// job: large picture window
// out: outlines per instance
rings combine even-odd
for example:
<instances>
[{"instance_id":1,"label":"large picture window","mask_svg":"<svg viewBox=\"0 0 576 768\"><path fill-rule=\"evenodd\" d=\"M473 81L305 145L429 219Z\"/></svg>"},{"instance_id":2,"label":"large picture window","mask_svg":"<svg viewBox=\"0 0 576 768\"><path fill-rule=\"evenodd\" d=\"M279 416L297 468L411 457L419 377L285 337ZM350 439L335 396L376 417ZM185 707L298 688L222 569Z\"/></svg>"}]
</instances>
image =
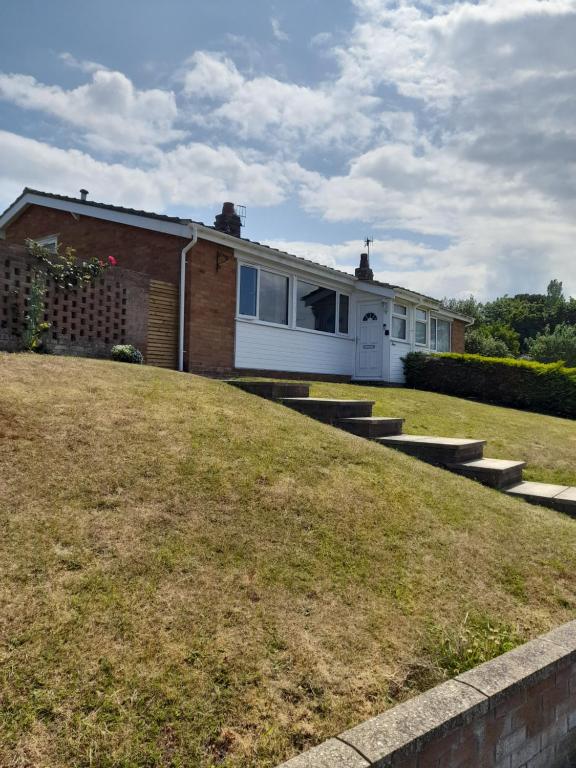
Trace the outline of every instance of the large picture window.
<instances>
[{"instance_id":1,"label":"large picture window","mask_svg":"<svg viewBox=\"0 0 576 768\"><path fill-rule=\"evenodd\" d=\"M336 327L336 291L314 284L297 280L297 300L296 323L297 327L331 333L335 333Z\"/></svg>"},{"instance_id":2,"label":"large picture window","mask_svg":"<svg viewBox=\"0 0 576 768\"><path fill-rule=\"evenodd\" d=\"M263 321L268 322L286 325L288 324L288 307L289 285L288 277L263 270L260 273L259 304L259 319Z\"/></svg>"}]
</instances>

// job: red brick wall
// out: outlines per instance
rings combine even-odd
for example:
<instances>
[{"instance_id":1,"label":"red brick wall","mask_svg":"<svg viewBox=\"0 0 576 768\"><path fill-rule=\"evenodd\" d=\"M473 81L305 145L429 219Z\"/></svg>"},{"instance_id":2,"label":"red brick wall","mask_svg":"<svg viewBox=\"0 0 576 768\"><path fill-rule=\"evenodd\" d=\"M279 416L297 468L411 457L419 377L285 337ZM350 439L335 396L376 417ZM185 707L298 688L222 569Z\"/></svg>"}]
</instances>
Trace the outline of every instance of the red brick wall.
<instances>
[{"instance_id":1,"label":"red brick wall","mask_svg":"<svg viewBox=\"0 0 576 768\"><path fill-rule=\"evenodd\" d=\"M184 238L94 218L87 215L74 218L71 213L34 205L26 209L18 219L7 228L6 241L21 244L29 237L35 239L57 234L61 244L75 248L80 259L95 256L106 258L109 254L116 257L120 267L148 274L151 278L179 285L180 253L185 244Z\"/></svg>"},{"instance_id":2,"label":"red brick wall","mask_svg":"<svg viewBox=\"0 0 576 768\"><path fill-rule=\"evenodd\" d=\"M28 208L7 230L7 242L22 244L28 237L37 239L51 235L58 235L59 243L76 248L78 257L85 258L96 255L100 257L115 256L120 267L143 273L153 279L171 283L178 286L180 282L180 257L187 240L180 237L98 219L85 215L75 218L70 213L34 205ZM236 264L232 250L200 239L188 255L186 303L187 325L185 332L185 369L189 371L226 374L232 371L234 364L235 315L236 305Z\"/></svg>"},{"instance_id":3,"label":"red brick wall","mask_svg":"<svg viewBox=\"0 0 576 768\"><path fill-rule=\"evenodd\" d=\"M236 307L236 262L232 250L201 239L197 243L188 255L186 303L189 321L186 328L185 349L185 360L188 371L216 374L226 374L231 372L234 366L235 321Z\"/></svg>"},{"instance_id":4,"label":"red brick wall","mask_svg":"<svg viewBox=\"0 0 576 768\"><path fill-rule=\"evenodd\" d=\"M465 331L466 323L459 320L454 320L452 324L452 346L451 351L457 353L465 353Z\"/></svg>"}]
</instances>

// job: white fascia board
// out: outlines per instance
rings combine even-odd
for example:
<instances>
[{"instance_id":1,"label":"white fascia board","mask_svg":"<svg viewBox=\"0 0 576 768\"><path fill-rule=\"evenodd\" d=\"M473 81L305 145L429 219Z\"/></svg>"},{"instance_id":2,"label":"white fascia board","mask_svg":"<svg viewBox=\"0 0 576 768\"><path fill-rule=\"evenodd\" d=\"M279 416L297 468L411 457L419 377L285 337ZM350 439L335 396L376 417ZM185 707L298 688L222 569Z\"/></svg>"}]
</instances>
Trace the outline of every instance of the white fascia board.
<instances>
[{"instance_id":1,"label":"white fascia board","mask_svg":"<svg viewBox=\"0 0 576 768\"><path fill-rule=\"evenodd\" d=\"M109 209L46 197L28 193L7 210L0 219L0 230L4 230L23 210L31 205L35 205L63 211L73 214L155 231L190 239L190 228L186 225L133 214L115 211Z\"/></svg>"},{"instance_id":2,"label":"white fascia board","mask_svg":"<svg viewBox=\"0 0 576 768\"><path fill-rule=\"evenodd\" d=\"M367 298L372 298L375 296L379 296L388 299L392 299L395 297L395 293L393 289L371 284L363 281L357 281L356 290L356 295L358 299L362 299L362 294L368 294Z\"/></svg>"}]
</instances>

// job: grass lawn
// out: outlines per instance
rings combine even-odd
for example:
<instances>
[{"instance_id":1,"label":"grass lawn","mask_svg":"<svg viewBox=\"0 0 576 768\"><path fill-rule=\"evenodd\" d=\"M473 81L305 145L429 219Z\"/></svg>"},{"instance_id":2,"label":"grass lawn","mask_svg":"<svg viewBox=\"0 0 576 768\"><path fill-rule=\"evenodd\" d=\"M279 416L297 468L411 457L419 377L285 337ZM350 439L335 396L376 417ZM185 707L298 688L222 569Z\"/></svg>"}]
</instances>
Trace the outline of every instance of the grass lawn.
<instances>
[{"instance_id":1,"label":"grass lawn","mask_svg":"<svg viewBox=\"0 0 576 768\"><path fill-rule=\"evenodd\" d=\"M484 439L488 440L485 452L486 457L527 461L524 477L529 480L576 486L576 421L508 408L499 407L445 395L422 391L397 388L387 388L317 382L312 385L311 396L376 400L374 415L402 417L406 419L403 431L407 433Z\"/></svg>"},{"instance_id":2,"label":"grass lawn","mask_svg":"<svg viewBox=\"0 0 576 768\"><path fill-rule=\"evenodd\" d=\"M439 681L576 616L576 522L557 513L518 501L211 380L151 368L59 357L0 354L0 765L41 768L166 766L187 768L271 766ZM398 406L424 394L370 389L380 400L378 412L399 412L423 430L425 416ZM532 432L541 444L548 444L546 431L537 425ZM529 415L535 425L560 422Z\"/></svg>"}]
</instances>

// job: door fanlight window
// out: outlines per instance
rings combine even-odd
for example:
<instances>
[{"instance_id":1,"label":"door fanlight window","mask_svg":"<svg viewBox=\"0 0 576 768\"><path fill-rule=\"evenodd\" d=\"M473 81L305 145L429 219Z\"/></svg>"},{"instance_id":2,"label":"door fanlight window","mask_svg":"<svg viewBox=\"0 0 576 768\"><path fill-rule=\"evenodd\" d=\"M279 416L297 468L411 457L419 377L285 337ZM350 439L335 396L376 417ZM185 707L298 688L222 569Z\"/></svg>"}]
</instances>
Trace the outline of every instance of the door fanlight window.
<instances>
[{"instance_id":1,"label":"door fanlight window","mask_svg":"<svg viewBox=\"0 0 576 768\"><path fill-rule=\"evenodd\" d=\"M365 314L363 318L363 322L373 321L377 321L378 319L376 314L372 312L369 312Z\"/></svg>"}]
</instances>

